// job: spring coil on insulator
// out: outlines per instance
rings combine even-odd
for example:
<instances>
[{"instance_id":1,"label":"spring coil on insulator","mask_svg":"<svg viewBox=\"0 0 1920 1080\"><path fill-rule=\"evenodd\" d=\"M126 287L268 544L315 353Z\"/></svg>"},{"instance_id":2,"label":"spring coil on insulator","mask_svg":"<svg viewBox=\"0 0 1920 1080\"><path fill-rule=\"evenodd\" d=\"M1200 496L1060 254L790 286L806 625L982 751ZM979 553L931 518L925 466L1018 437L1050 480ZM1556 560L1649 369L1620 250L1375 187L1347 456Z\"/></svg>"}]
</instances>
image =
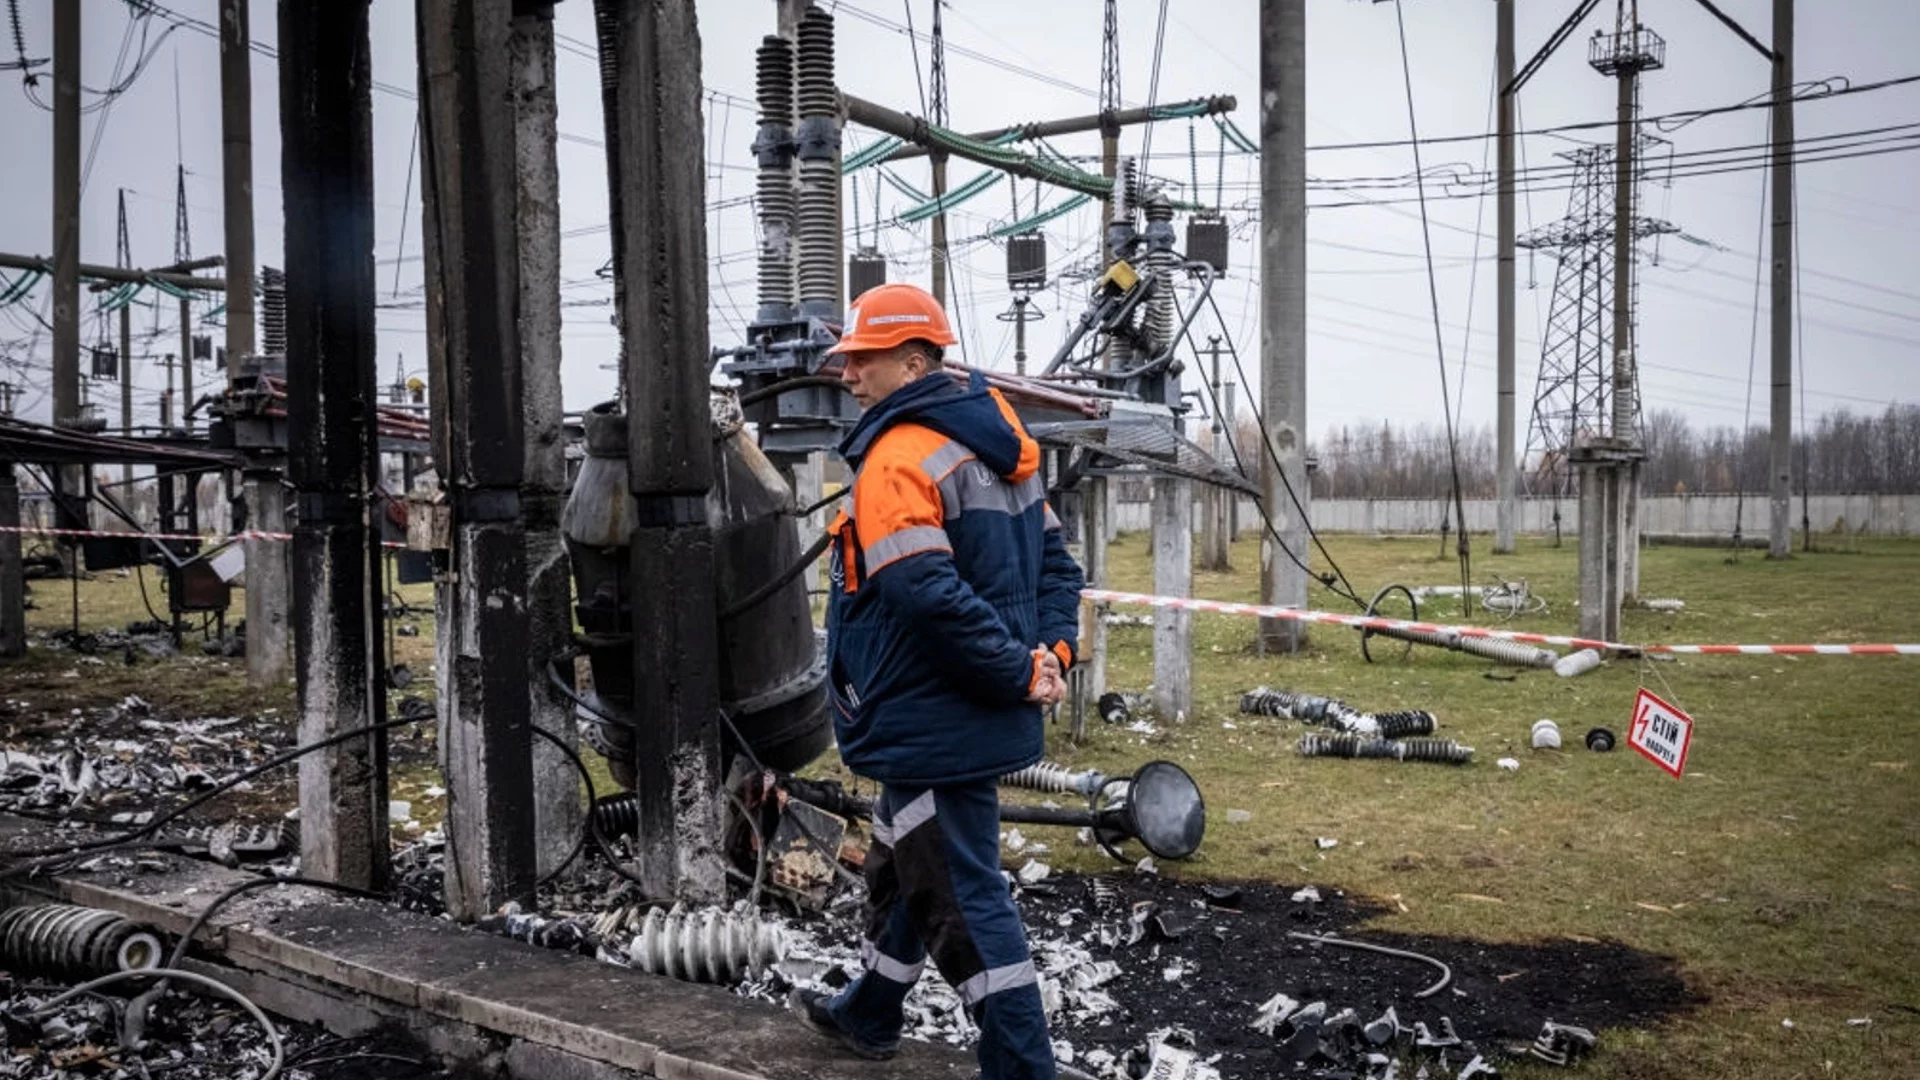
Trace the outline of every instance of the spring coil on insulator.
<instances>
[{"instance_id":1,"label":"spring coil on insulator","mask_svg":"<svg viewBox=\"0 0 1920 1080\"><path fill-rule=\"evenodd\" d=\"M1304 756L1315 757L1320 756L1350 758L1397 758L1396 744L1387 740L1349 733L1339 734L1310 733L1302 736L1298 744L1298 750Z\"/></svg>"},{"instance_id":2,"label":"spring coil on insulator","mask_svg":"<svg viewBox=\"0 0 1920 1080\"><path fill-rule=\"evenodd\" d=\"M262 267L260 277L262 294L260 307L261 321L261 345L263 353L269 355L284 355L287 347L286 282L284 271L271 267Z\"/></svg>"},{"instance_id":3,"label":"spring coil on insulator","mask_svg":"<svg viewBox=\"0 0 1920 1080\"><path fill-rule=\"evenodd\" d=\"M1002 776L998 780L999 785L1049 793L1092 795L1105 783L1106 777L1096 770L1073 771L1057 763L1042 761L1028 767Z\"/></svg>"},{"instance_id":4,"label":"spring coil on insulator","mask_svg":"<svg viewBox=\"0 0 1920 1080\"><path fill-rule=\"evenodd\" d=\"M1559 655L1549 650L1502 639L1478 637L1462 637L1458 646L1461 651L1513 666L1526 667L1549 668L1559 659Z\"/></svg>"},{"instance_id":5,"label":"spring coil on insulator","mask_svg":"<svg viewBox=\"0 0 1920 1080\"><path fill-rule=\"evenodd\" d=\"M1424 710L1408 710L1371 714L1378 725L1378 735L1388 739L1397 739L1409 736L1420 736L1431 735L1436 728L1436 720L1432 713Z\"/></svg>"},{"instance_id":6,"label":"spring coil on insulator","mask_svg":"<svg viewBox=\"0 0 1920 1080\"><path fill-rule=\"evenodd\" d=\"M1246 715L1260 715L1287 718L1291 716L1290 709L1295 695L1286 691L1279 691L1263 686L1247 691L1240 697L1239 712Z\"/></svg>"},{"instance_id":7,"label":"spring coil on insulator","mask_svg":"<svg viewBox=\"0 0 1920 1080\"><path fill-rule=\"evenodd\" d=\"M678 904L669 912L650 910L627 951L633 965L649 973L693 982L733 984L750 975L756 976L785 956L786 942L782 930L751 915L712 909L690 912Z\"/></svg>"},{"instance_id":8,"label":"spring coil on insulator","mask_svg":"<svg viewBox=\"0 0 1920 1080\"><path fill-rule=\"evenodd\" d=\"M839 236L838 203L839 171L831 160L804 159L799 162L799 185L796 226L798 277L798 298L804 306L810 301L824 305L827 310L833 310L839 284L840 268L834 253Z\"/></svg>"},{"instance_id":9,"label":"spring coil on insulator","mask_svg":"<svg viewBox=\"0 0 1920 1080\"><path fill-rule=\"evenodd\" d=\"M1464 764L1471 760L1474 750L1451 740L1427 738L1411 738L1398 741L1352 734L1330 734L1310 733L1301 737L1297 748L1301 756L1384 759L1453 764Z\"/></svg>"},{"instance_id":10,"label":"spring coil on insulator","mask_svg":"<svg viewBox=\"0 0 1920 1080\"><path fill-rule=\"evenodd\" d=\"M1399 748L1399 756L1402 760L1452 764L1465 764L1470 762L1475 750L1452 740L1432 738L1408 738L1392 744Z\"/></svg>"},{"instance_id":11,"label":"spring coil on insulator","mask_svg":"<svg viewBox=\"0 0 1920 1080\"><path fill-rule=\"evenodd\" d=\"M835 85L834 18L822 8L816 6L808 8L797 29L798 112L801 117L836 115L840 106Z\"/></svg>"},{"instance_id":12,"label":"spring coil on insulator","mask_svg":"<svg viewBox=\"0 0 1920 1080\"><path fill-rule=\"evenodd\" d=\"M0 969L66 979L86 979L120 971L158 968L165 950L157 932L113 912L74 905L41 904L16 907L0 913Z\"/></svg>"},{"instance_id":13,"label":"spring coil on insulator","mask_svg":"<svg viewBox=\"0 0 1920 1080\"><path fill-rule=\"evenodd\" d=\"M794 90L793 45L775 34L764 37L756 55L756 99L761 123L790 128L794 115Z\"/></svg>"},{"instance_id":14,"label":"spring coil on insulator","mask_svg":"<svg viewBox=\"0 0 1920 1080\"><path fill-rule=\"evenodd\" d=\"M637 793L626 792L597 799L591 811L601 837L610 839L637 834L639 829L639 805Z\"/></svg>"},{"instance_id":15,"label":"spring coil on insulator","mask_svg":"<svg viewBox=\"0 0 1920 1080\"><path fill-rule=\"evenodd\" d=\"M1378 732L1378 724L1371 715L1354 708L1343 701L1335 700L1327 700L1323 711L1322 722L1338 731L1352 733L1365 736L1375 736Z\"/></svg>"},{"instance_id":16,"label":"spring coil on insulator","mask_svg":"<svg viewBox=\"0 0 1920 1080\"><path fill-rule=\"evenodd\" d=\"M1111 910L1119 906L1120 898L1118 887L1110 880L1099 877L1089 878L1089 887L1095 908L1101 910Z\"/></svg>"}]
</instances>

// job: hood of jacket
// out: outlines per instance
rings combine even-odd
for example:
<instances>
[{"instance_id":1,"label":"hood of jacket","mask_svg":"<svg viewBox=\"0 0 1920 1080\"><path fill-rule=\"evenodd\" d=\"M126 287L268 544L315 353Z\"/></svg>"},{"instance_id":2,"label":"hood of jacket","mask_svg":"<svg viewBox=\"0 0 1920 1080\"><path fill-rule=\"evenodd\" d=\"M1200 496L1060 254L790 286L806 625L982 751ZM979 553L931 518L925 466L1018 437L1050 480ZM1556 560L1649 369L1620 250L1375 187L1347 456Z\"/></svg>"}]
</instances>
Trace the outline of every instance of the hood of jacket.
<instances>
[{"instance_id":1,"label":"hood of jacket","mask_svg":"<svg viewBox=\"0 0 1920 1080\"><path fill-rule=\"evenodd\" d=\"M840 453L856 471L870 448L885 431L898 424L910 422L922 425L965 445L988 467L1010 482L1020 483L1037 471L1039 457L1037 444L1014 420L1002 397L988 387L983 375L975 371L964 388L942 373L933 373L901 387L868 409L840 443Z\"/></svg>"}]
</instances>

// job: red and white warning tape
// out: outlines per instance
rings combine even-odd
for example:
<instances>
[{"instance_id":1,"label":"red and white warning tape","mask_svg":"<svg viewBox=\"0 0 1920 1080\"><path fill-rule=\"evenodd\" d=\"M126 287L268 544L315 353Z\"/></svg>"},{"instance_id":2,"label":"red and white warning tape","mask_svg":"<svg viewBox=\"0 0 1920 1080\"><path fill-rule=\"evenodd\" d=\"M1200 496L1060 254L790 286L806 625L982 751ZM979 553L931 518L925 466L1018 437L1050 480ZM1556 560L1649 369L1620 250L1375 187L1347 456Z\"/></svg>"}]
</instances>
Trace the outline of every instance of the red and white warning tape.
<instances>
[{"instance_id":1,"label":"red and white warning tape","mask_svg":"<svg viewBox=\"0 0 1920 1080\"><path fill-rule=\"evenodd\" d=\"M30 535L89 537L104 538L133 538L175 541L195 541L217 546L245 540L291 541L294 537L292 533L257 530L250 530L223 536L208 536L189 534L138 533L123 531L82 530L32 526L0 526L0 534L8 533ZM401 542L383 541L381 546L392 549L404 549L408 546Z\"/></svg>"},{"instance_id":2,"label":"red and white warning tape","mask_svg":"<svg viewBox=\"0 0 1920 1080\"><path fill-rule=\"evenodd\" d=\"M1884 644L1801 644L1755 645L1678 644L1632 645L1578 637L1430 623L1251 604L1152 595L1089 588L1081 593L1086 599L1121 604L1131 604L1283 619L1298 622L1340 625L1359 629L1419 631L1538 644L1627 652L1716 655L1727 654L1758 655L1920 655L1920 643Z\"/></svg>"}]
</instances>

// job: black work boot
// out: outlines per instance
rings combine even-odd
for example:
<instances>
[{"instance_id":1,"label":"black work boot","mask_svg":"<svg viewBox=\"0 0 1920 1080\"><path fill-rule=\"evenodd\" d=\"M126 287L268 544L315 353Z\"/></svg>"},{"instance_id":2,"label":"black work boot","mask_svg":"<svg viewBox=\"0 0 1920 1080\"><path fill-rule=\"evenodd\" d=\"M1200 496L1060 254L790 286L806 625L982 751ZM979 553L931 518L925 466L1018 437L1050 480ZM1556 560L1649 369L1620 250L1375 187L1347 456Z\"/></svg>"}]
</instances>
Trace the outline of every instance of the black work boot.
<instances>
[{"instance_id":1,"label":"black work boot","mask_svg":"<svg viewBox=\"0 0 1920 1080\"><path fill-rule=\"evenodd\" d=\"M886 1060L896 1056L899 1047L898 1040L888 1043L872 1043L861 1039L841 1026L827 1007L832 995L820 991L797 987L788 994L788 1004L807 1028L819 1034L835 1039L852 1054L867 1060Z\"/></svg>"}]
</instances>

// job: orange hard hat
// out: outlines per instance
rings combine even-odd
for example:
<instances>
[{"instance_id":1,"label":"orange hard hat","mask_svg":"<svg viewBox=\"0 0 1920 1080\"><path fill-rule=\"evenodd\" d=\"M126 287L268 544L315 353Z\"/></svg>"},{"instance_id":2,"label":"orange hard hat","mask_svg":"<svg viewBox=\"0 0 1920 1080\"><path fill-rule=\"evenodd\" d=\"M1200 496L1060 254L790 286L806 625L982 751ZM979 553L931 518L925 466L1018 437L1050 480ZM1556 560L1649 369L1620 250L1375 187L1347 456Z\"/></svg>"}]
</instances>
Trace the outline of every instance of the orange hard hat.
<instances>
[{"instance_id":1,"label":"orange hard hat","mask_svg":"<svg viewBox=\"0 0 1920 1080\"><path fill-rule=\"evenodd\" d=\"M827 351L829 355L859 351L890 349L913 340L923 340L942 347L958 344L942 306L928 291L907 283L888 283L875 286L860 295L849 309L840 341Z\"/></svg>"}]
</instances>

